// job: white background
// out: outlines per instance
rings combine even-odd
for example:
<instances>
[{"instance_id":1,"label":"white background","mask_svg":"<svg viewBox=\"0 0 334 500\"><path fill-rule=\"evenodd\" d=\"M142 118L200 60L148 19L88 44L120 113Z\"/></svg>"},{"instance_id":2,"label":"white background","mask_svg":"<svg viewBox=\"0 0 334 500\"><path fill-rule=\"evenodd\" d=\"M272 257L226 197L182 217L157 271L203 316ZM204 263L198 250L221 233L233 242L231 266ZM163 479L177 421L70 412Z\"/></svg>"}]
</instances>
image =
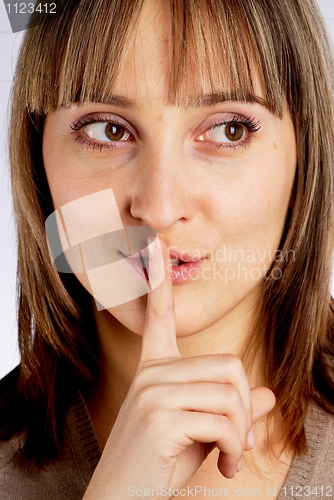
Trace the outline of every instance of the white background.
<instances>
[{"instance_id":1,"label":"white background","mask_svg":"<svg viewBox=\"0 0 334 500\"><path fill-rule=\"evenodd\" d=\"M2 0L0 0L0 379L14 367L19 361L16 338L15 285L16 259L14 222L12 212L8 170L7 138L8 120L8 104L14 69L18 51L22 37L22 33L12 34L10 26ZM334 0L317 0L328 25L332 37L334 41ZM334 283L331 290L334 292Z\"/></svg>"}]
</instances>

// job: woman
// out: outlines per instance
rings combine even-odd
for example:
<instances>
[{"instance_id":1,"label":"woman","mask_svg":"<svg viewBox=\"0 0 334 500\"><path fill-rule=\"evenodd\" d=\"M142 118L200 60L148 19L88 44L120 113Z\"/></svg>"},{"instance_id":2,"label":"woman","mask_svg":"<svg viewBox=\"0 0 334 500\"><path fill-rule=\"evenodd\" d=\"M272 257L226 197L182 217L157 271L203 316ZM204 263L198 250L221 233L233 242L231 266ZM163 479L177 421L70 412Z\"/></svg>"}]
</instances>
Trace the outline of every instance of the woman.
<instances>
[{"instance_id":1,"label":"woman","mask_svg":"<svg viewBox=\"0 0 334 500\"><path fill-rule=\"evenodd\" d=\"M110 2L82 0L74 6L62 1L57 19L28 30L21 51L14 90L11 135L12 178L19 237L20 308L19 321L20 366L1 382L1 482L4 498L105 498L198 496L332 496L333 384L331 371L333 350L333 304L329 293L333 244L333 92L331 51L319 13L312 0L116 1ZM121 230L128 236L131 227L140 228L140 244L134 255L132 245L119 246L118 259L130 261L130 279L117 281L98 271L102 266L96 244L89 254L84 240ZM49 259L56 259L52 233L47 241L44 223L53 219L72 274ZM78 244L78 260L65 252ZM135 278L141 288L132 294ZM121 289L126 297L116 302ZM88 267L88 253L94 262Z\"/></svg>"}]
</instances>

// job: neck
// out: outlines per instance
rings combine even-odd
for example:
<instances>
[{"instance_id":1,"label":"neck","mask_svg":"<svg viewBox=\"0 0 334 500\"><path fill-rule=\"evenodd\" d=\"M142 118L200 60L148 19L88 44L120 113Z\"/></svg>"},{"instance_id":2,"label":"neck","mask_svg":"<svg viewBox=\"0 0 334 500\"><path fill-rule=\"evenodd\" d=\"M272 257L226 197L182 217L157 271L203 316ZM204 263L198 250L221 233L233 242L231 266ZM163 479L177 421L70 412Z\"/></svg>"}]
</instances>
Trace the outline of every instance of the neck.
<instances>
[{"instance_id":1,"label":"neck","mask_svg":"<svg viewBox=\"0 0 334 500\"><path fill-rule=\"evenodd\" d=\"M126 396L136 372L140 358L141 352L142 336L131 331L118 321L108 310L94 312L99 341L101 376L96 387L87 390L84 395L102 447L105 444L121 406ZM244 349L248 344L254 317L254 299L236 307L220 320L203 331L197 332L187 336L178 336L178 347L183 358L208 354L231 353L243 358ZM263 383L260 354L257 353L256 359L252 359L252 369L247 373L251 387Z\"/></svg>"}]
</instances>

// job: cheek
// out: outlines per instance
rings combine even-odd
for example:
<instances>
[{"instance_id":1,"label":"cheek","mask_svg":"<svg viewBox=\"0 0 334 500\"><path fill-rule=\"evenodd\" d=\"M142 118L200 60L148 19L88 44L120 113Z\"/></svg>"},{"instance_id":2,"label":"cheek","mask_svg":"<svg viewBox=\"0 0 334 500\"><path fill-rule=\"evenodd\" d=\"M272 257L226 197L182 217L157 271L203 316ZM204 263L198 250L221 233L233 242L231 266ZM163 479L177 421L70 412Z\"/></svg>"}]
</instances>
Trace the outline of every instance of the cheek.
<instances>
[{"instance_id":1,"label":"cheek","mask_svg":"<svg viewBox=\"0 0 334 500\"><path fill-rule=\"evenodd\" d=\"M71 162L61 145L61 141L57 131L54 133L50 133L56 128L52 126L52 121L50 118L46 126L43 138L43 149L42 147L44 165L49 186L53 202L55 208L59 208L75 198L72 193L74 187L69 174L71 171Z\"/></svg>"},{"instance_id":2,"label":"cheek","mask_svg":"<svg viewBox=\"0 0 334 500\"><path fill-rule=\"evenodd\" d=\"M42 146L43 158L46 174L52 197L55 208L58 208L72 201L87 195L92 192L97 191L99 187L95 188L93 170L79 158L78 158L73 149L73 145L61 129L57 121L53 116L48 117L44 133Z\"/></svg>"},{"instance_id":3,"label":"cheek","mask_svg":"<svg viewBox=\"0 0 334 500\"><path fill-rule=\"evenodd\" d=\"M278 245L282 232L289 203L295 174L296 159L293 154L289 160L285 155L274 150L264 156L271 160L254 161L250 163L245 162L243 166L236 171L235 175L221 176L214 181L208 189L207 204L207 214L214 214L214 223L219 229L220 235L232 245L238 246L245 246Z\"/></svg>"}]
</instances>

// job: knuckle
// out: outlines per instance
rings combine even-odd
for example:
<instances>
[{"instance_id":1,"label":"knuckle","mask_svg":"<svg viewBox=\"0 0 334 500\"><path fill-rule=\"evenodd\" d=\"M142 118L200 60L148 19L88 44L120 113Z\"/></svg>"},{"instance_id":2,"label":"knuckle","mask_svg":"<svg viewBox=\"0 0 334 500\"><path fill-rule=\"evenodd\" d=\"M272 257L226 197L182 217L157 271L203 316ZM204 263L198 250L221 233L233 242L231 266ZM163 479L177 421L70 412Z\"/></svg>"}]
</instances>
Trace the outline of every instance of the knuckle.
<instances>
[{"instance_id":1,"label":"knuckle","mask_svg":"<svg viewBox=\"0 0 334 500\"><path fill-rule=\"evenodd\" d=\"M133 382L133 385L139 390L151 385L153 380L157 380L157 367L156 365L152 365L151 361L150 363L140 365L137 371L136 376Z\"/></svg>"},{"instance_id":2,"label":"knuckle","mask_svg":"<svg viewBox=\"0 0 334 500\"><path fill-rule=\"evenodd\" d=\"M214 415L213 418L213 424L218 431L220 435L224 436L225 435L230 431L231 425L230 421L229 420L226 416L222 415Z\"/></svg>"},{"instance_id":3,"label":"knuckle","mask_svg":"<svg viewBox=\"0 0 334 500\"><path fill-rule=\"evenodd\" d=\"M230 353L222 353L214 355L215 360L218 366L225 376L227 371L235 378L240 375L244 373L244 367L241 359L237 355Z\"/></svg>"},{"instance_id":4,"label":"knuckle","mask_svg":"<svg viewBox=\"0 0 334 500\"><path fill-rule=\"evenodd\" d=\"M239 372L240 370L244 371L243 364L241 360L237 355L230 353L226 354L225 355L225 363L227 362L229 365L230 369L231 369L236 372Z\"/></svg>"},{"instance_id":5,"label":"knuckle","mask_svg":"<svg viewBox=\"0 0 334 500\"><path fill-rule=\"evenodd\" d=\"M159 386L154 386L150 385L152 386L147 386L140 389L137 394L137 405L139 408L143 408L144 410L148 410L151 412L153 407L156 406L159 400L158 397L160 390Z\"/></svg>"},{"instance_id":6,"label":"knuckle","mask_svg":"<svg viewBox=\"0 0 334 500\"><path fill-rule=\"evenodd\" d=\"M235 407L240 405L242 401L241 396L237 388L234 386L230 384L223 384L222 389L222 395L224 402L229 403L227 404L231 407Z\"/></svg>"},{"instance_id":7,"label":"knuckle","mask_svg":"<svg viewBox=\"0 0 334 500\"><path fill-rule=\"evenodd\" d=\"M224 365L226 362L227 358L229 355L230 354L222 353L217 353L219 354L215 354L213 359L217 361L218 366L224 366Z\"/></svg>"}]
</instances>

